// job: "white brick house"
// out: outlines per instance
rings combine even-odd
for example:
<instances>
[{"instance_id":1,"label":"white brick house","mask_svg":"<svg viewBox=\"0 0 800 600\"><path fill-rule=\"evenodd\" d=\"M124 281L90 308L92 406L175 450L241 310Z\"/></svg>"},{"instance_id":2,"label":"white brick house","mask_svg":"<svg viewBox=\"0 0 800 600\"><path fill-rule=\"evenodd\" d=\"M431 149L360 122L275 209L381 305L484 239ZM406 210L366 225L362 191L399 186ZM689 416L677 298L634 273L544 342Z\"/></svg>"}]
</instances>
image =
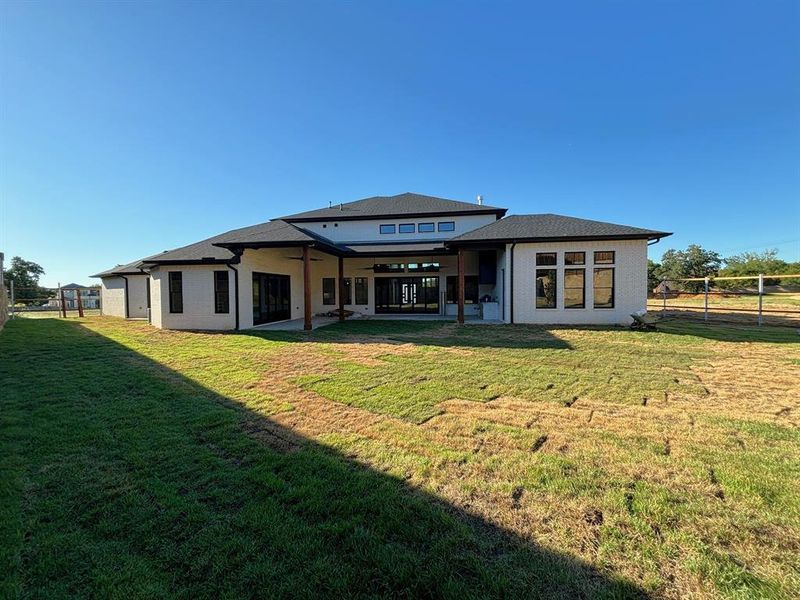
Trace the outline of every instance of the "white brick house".
<instances>
[{"instance_id":1,"label":"white brick house","mask_svg":"<svg viewBox=\"0 0 800 600\"><path fill-rule=\"evenodd\" d=\"M647 287L647 245L671 234L659 231L548 214L505 216L506 209L409 193L394 196L369 198L285 217L233 231L99 273L105 315L147 319L160 328L219 330L245 329L276 321L302 319L304 328L311 329L313 314L352 311L365 316L425 314L460 320L481 318L495 322L558 324L629 323L631 313L645 308Z\"/></svg>"}]
</instances>

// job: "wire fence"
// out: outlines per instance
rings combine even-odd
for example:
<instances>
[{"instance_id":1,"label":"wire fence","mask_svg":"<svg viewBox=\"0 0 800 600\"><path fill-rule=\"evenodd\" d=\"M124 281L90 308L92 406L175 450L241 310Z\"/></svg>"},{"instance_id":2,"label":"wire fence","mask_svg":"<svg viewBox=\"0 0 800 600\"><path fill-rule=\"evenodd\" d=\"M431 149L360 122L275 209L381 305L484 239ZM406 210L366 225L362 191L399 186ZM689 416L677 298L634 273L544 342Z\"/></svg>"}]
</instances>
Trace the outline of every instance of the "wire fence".
<instances>
[{"instance_id":1,"label":"wire fence","mask_svg":"<svg viewBox=\"0 0 800 600\"><path fill-rule=\"evenodd\" d=\"M659 311L665 315L699 318L707 322L714 321L737 323L787 325L795 326L800 325L800 274L776 275L759 274L750 276L665 279L649 294L647 306L649 311ZM765 283L779 282L773 285L765 285Z\"/></svg>"},{"instance_id":2,"label":"wire fence","mask_svg":"<svg viewBox=\"0 0 800 600\"><path fill-rule=\"evenodd\" d=\"M8 311L8 317L12 318L16 316L52 316L56 314L62 318L75 317L81 317L101 314L102 299L99 287L80 287L76 286L52 288L15 286L15 282L11 281L6 284Z\"/></svg>"}]
</instances>

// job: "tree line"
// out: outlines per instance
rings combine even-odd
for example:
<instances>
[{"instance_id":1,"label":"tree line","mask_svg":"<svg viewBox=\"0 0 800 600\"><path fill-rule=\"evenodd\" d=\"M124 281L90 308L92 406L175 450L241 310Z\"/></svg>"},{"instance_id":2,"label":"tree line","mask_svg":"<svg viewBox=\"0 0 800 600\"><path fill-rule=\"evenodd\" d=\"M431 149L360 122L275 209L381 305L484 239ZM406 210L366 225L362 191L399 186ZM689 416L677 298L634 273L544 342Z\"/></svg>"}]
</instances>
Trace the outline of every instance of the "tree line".
<instances>
[{"instance_id":1,"label":"tree line","mask_svg":"<svg viewBox=\"0 0 800 600\"><path fill-rule=\"evenodd\" d=\"M704 287L703 282L678 282L673 280L691 278L770 275L791 274L800 274L800 262L788 262L778 258L778 250L771 249L760 252L746 252L724 258L717 252L705 249L696 244L690 244L686 250L668 249L662 256L660 263L648 259L648 286L651 291L655 290L662 280L668 280L668 287L673 290L678 289L699 293ZM746 287L753 287L756 281L714 281L713 285L718 288L727 289ZM800 284L800 279L764 278L765 285Z\"/></svg>"}]
</instances>

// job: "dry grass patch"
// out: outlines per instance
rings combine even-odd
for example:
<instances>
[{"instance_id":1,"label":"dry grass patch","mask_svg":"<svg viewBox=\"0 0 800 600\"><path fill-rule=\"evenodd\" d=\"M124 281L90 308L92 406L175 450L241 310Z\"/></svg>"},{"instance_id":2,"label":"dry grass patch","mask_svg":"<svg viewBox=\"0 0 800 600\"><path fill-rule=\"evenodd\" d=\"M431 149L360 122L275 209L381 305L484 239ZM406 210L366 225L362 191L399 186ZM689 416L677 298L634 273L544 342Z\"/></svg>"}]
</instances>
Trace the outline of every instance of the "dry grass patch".
<instances>
[{"instance_id":1,"label":"dry grass patch","mask_svg":"<svg viewBox=\"0 0 800 600\"><path fill-rule=\"evenodd\" d=\"M238 426L259 443L282 452L299 453L312 440L352 461L434 496L469 519L510 533L554 555L566 555L657 597L792 598L800 589L800 431L800 339L792 329L730 328L674 323L653 334L615 328L460 327L441 323L354 322L305 333L210 334L155 331L145 325L92 318L84 326L201 385L244 410ZM590 577L575 584L588 596L599 594L598 581ZM571 595L563 582L549 590L554 597Z\"/></svg>"}]
</instances>

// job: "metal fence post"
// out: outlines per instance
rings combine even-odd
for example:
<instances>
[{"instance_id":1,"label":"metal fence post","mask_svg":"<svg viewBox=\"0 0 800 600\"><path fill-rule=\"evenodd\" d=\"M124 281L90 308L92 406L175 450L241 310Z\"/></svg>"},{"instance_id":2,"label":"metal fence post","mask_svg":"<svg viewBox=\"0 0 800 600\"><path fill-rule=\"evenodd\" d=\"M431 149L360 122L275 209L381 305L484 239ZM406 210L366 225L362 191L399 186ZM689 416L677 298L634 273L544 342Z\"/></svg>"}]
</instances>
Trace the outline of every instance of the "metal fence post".
<instances>
[{"instance_id":1,"label":"metal fence post","mask_svg":"<svg viewBox=\"0 0 800 600\"><path fill-rule=\"evenodd\" d=\"M759 273L758 280L758 325L761 326L763 322L762 311L763 298L764 280L764 275Z\"/></svg>"},{"instance_id":2,"label":"metal fence post","mask_svg":"<svg viewBox=\"0 0 800 600\"><path fill-rule=\"evenodd\" d=\"M709 285L709 277L706 276L704 279L704 320L708 322L708 307Z\"/></svg>"}]
</instances>

